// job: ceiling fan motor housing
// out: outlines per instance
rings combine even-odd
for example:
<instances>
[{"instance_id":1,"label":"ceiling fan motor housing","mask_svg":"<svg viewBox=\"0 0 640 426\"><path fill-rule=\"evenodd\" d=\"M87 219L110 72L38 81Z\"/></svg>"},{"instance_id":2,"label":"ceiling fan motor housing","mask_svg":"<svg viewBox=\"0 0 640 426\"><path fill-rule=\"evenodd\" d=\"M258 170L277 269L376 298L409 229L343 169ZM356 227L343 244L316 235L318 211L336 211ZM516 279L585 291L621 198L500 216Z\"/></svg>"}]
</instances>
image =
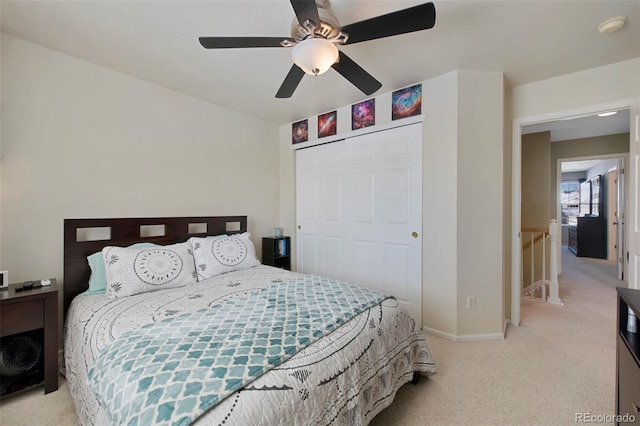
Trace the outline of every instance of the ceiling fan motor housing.
<instances>
[{"instance_id":1,"label":"ceiling fan motor housing","mask_svg":"<svg viewBox=\"0 0 640 426\"><path fill-rule=\"evenodd\" d=\"M304 24L298 22L297 18L293 18L291 29L291 37L295 40L299 42L311 37L320 36L327 39L331 39L337 37L340 33L340 25L338 20L334 14L329 10L318 6L318 12L320 19L320 23L315 23L316 27L307 28Z\"/></svg>"}]
</instances>

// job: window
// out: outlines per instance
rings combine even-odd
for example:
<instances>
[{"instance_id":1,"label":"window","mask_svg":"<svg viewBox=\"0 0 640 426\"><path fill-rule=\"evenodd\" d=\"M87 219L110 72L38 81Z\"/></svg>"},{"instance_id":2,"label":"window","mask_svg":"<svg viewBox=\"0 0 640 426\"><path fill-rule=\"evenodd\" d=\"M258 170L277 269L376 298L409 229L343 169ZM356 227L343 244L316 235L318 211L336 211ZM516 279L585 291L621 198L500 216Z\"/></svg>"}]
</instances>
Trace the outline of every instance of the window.
<instances>
[{"instance_id":1,"label":"window","mask_svg":"<svg viewBox=\"0 0 640 426\"><path fill-rule=\"evenodd\" d=\"M578 181L563 181L560 186L560 195L562 224L576 224L579 213L580 193L580 185Z\"/></svg>"}]
</instances>

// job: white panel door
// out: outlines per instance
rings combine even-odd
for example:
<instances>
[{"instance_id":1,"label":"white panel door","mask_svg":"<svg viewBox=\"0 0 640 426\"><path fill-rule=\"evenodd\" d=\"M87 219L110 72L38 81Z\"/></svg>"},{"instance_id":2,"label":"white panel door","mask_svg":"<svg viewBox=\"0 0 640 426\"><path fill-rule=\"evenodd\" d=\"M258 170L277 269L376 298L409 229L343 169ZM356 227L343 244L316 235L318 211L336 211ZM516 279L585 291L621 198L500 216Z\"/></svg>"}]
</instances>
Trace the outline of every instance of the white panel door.
<instances>
[{"instance_id":1,"label":"white panel door","mask_svg":"<svg viewBox=\"0 0 640 426\"><path fill-rule=\"evenodd\" d=\"M353 282L395 296L418 322L422 323L421 237L422 175L422 124L415 124L355 137L339 142L300 150L296 152L298 244L298 272L324 275L336 279Z\"/></svg>"},{"instance_id":2,"label":"white panel door","mask_svg":"<svg viewBox=\"0 0 640 426\"><path fill-rule=\"evenodd\" d=\"M319 194L321 182L318 176L317 158L313 156L298 156L298 168L306 171L301 177L299 173L297 184L297 216L299 221L305 224L305 233L298 231L297 236L297 256L298 270L305 271L315 271L318 266L319 222Z\"/></svg>"},{"instance_id":3,"label":"white panel door","mask_svg":"<svg viewBox=\"0 0 640 426\"><path fill-rule=\"evenodd\" d=\"M629 234L628 258L629 260L628 270L629 268L628 286L636 289L640 289L640 104L640 98L630 110L630 150L629 179L625 179L625 184L628 185L630 206L629 212L631 221L626 221Z\"/></svg>"},{"instance_id":4,"label":"white panel door","mask_svg":"<svg viewBox=\"0 0 640 426\"><path fill-rule=\"evenodd\" d=\"M349 198L353 214L352 225L347 230L346 238L352 241L349 248L358 260L354 265L353 281L396 297L418 323L422 325L422 238L422 124L415 124L347 139L347 148L350 152L353 195Z\"/></svg>"},{"instance_id":5,"label":"white panel door","mask_svg":"<svg viewBox=\"0 0 640 426\"><path fill-rule=\"evenodd\" d=\"M343 216L344 212L343 199L345 194L343 189L345 174L343 169L344 161L344 141L296 151L296 161L297 235L297 272L317 274L343 280L343 229L345 225Z\"/></svg>"}]
</instances>

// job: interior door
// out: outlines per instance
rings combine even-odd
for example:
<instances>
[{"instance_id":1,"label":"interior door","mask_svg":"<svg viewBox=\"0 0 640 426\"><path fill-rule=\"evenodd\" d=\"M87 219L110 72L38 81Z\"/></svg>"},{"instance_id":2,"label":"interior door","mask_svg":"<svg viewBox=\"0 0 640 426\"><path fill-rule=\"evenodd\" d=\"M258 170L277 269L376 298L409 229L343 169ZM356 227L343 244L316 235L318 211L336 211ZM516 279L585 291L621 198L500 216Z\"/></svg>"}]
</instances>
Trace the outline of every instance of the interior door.
<instances>
[{"instance_id":1,"label":"interior door","mask_svg":"<svg viewBox=\"0 0 640 426\"><path fill-rule=\"evenodd\" d=\"M344 141L298 150L296 154L296 175L298 272L324 275L336 279L353 282L394 296L421 325L422 321L421 211L422 207L422 124L414 124L350 138Z\"/></svg>"},{"instance_id":2,"label":"interior door","mask_svg":"<svg viewBox=\"0 0 640 426\"><path fill-rule=\"evenodd\" d=\"M394 296L421 325L422 299L422 264L421 255L422 249L421 230L422 216L422 175L421 171L422 155L422 125L416 124L352 138L347 141L350 154L353 195L350 199L350 205L353 216L347 239L351 240L349 250L352 254L352 278L355 282Z\"/></svg>"},{"instance_id":3,"label":"interior door","mask_svg":"<svg viewBox=\"0 0 640 426\"><path fill-rule=\"evenodd\" d=\"M630 207L628 210L630 216L626 222L629 236L628 257L628 286L636 289L640 289L640 98L637 98L635 103L630 112L630 151L629 177L625 180L625 184L628 185L628 190Z\"/></svg>"},{"instance_id":4,"label":"interior door","mask_svg":"<svg viewBox=\"0 0 640 426\"><path fill-rule=\"evenodd\" d=\"M346 280L343 268L344 260L342 238L346 225L343 214L344 180L347 171L343 169L345 152L345 141L339 141L333 143L296 151L296 194L297 204L296 208L297 226L297 271L327 276L339 280Z\"/></svg>"}]
</instances>

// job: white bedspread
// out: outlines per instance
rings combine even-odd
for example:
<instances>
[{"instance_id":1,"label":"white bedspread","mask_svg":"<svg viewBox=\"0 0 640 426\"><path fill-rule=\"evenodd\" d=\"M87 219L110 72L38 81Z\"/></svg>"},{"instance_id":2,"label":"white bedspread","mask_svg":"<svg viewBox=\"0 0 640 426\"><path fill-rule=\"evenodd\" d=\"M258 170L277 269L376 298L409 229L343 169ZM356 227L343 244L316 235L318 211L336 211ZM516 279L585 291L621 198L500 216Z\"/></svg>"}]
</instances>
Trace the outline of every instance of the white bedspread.
<instances>
[{"instance_id":1,"label":"white bedspread","mask_svg":"<svg viewBox=\"0 0 640 426\"><path fill-rule=\"evenodd\" d=\"M302 424L306 425L343 424L366 424L379 412L391 403L398 388L411 379L414 371L432 374L435 368L422 334L413 321L391 298L364 312L321 340L309 346L283 364L267 373L243 389L232 394L198 420L198 424L278 425ZM121 299L109 300L104 295L80 296L75 299L69 311L65 328L65 359L67 380L81 424L108 424L107 417L88 386L87 374L99 352L125 332L175 315L208 307L236 297L242 297L275 281L288 279L299 274L266 266L258 266L251 269L223 274L191 286L136 295Z\"/></svg>"}]
</instances>

